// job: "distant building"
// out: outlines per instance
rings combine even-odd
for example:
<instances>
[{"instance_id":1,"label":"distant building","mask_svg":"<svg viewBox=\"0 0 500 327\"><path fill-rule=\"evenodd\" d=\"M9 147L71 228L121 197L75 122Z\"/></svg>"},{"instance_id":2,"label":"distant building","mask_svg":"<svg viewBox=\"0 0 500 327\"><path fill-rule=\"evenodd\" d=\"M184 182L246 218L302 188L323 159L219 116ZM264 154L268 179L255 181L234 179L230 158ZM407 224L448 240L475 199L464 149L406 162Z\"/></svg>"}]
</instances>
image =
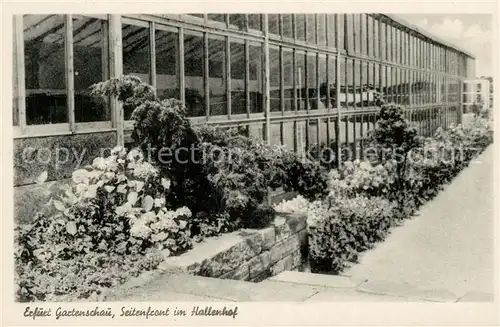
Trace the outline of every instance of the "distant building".
<instances>
[{"instance_id":1,"label":"distant building","mask_svg":"<svg viewBox=\"0 0 500 327\"><path fill-rule=\"evenodd\" d=\"M463 87L463 112L465 113L472 112L473 106L477 106L484 109L491 108L493 107L493 89L492 84L488 78L479 78L473 79L464 80Z\"/></svg>"}]
</instances>

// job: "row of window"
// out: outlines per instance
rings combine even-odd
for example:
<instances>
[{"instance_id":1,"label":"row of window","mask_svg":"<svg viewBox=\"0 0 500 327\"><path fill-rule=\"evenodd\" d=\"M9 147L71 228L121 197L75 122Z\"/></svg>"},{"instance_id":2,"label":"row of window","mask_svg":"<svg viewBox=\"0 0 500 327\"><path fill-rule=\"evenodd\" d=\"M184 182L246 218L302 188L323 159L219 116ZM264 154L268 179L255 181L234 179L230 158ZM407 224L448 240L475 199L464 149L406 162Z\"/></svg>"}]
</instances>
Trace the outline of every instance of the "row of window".
<instances>
[{"instance_id":1,"label":"row of window","mask_svg":"<svg viewBox=\"0 0 500 327\"><path fill-rule=\"evenodd\" d=\"M263 99L264 52L262 43L234 37L223 36L184 29L182 40L178 28L156 24L153 32L149 23L122 20L122 49L123 73L138 76L144 81L155 85L159 98L184 98L189 115L194 117L260 113L264 112ZM72 103L76 123L110 121L110 110L106 100L91 96L90 85L109 78L108 20L88 16L72 15L70 20L64 15L24 15L22 35L24 54L26 113L26 125L65 123L69 121L69 108ZM323 54L313 51L305 51L283 46L270 46L269 52L270 66L270 111L309 110L335 108L337 103L336 60L340 60L339 101L341 107L356 107L373 106L379 96L390 102L405 104L417 104L459 101L458 80L427 73L360 60ZM18 125L18 98L17 81L14 77L14 124ZM73 67L72 86L74 97L68 98L69 64ZM130 119L131 111L125 110L125 120ZM14 61L15 75L19 65ZM68 57L70 47L73 55Z\"/></svg>"},{"instance_id":2,"label":"row of window","mask_svg":"<svg viewBox=\"0 0 500 327\"><path fill-rule=\"evenodd\" d=\"M361 13L362 14L268 14L268 28L271 39L278 37L290 39L321 47L344 49L367 56L377 58L393 63L419 68L436 70L460 76L466 76L466 56L450 50L410 33L407 29L374 15ZM246 31L257 30L262 31L262 19L260 15L254 14L247 15L243 14L209 14L206 19L224 23L228 27ZM201 14L193 14L201 18L205 17ZM336 33L340 36L337 44ZM338 25L340 30L336 31Z\"/></svg>"}]
</instances>

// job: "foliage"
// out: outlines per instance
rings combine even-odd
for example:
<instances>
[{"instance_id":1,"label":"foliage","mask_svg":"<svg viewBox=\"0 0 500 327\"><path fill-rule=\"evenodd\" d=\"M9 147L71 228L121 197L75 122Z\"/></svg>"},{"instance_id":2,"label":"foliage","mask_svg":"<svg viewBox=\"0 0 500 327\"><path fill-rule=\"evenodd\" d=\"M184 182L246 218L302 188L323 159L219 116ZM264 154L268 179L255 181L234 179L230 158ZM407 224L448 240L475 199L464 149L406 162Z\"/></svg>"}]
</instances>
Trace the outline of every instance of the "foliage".
<instances>
[{"instance_id":1,"label":"foliage","mask_svg":"<svg viewBox=\"0 0 500 327\"><path fill-rule=\"evenodd\" d=\"M16 235L17 251L15 257L20 281L19 300L41 300L64 295L77 298L86 297L93 293L99 293L101 287L115 285L108 280L116 277L116 282L126 275L128 269L132 273L137 270L134 266L154 266L149 259L153 256L158 264L158 258L170 254L178 254L191 246L191 241L188 224L191 213L187 207L175 208L164 200L170 191L170 180L160 177L157 169L144 160L141 152L135 149L127 153L123 148L116 147L108 158L97 157L89 168L73 171L72 183L65 188L64 193L60 198L50 200L50 204L56 209L56 214L48 216L41 214L31 223L17 226ZM71 270L72 282L67 281L68 276L59 272ZM91 272L88 271L93 265L96 269ZM98 278L98 274L103 274L103 278ZM47 288L51 282L55 285ZM109 259L102 259L105 254Z\"/></svg>"},{"instance_id":2,"label":"foliage","mask_svg":"<svg viewBox=\"0 0 500 327\"><path fill-rule=\"evenodd\" d=\"M94 89L94 93L103 96L115 95L128 106L133 107L134 130L133 135L136 144L160 171L160 175L172 181L171 190L166 201L178 206L185 205L193 211L193 222L191 231L193 235L207 233L211 235L219 231L229 231L239 227L264 226L270 222L274 210L266 204L269 189L282 187L286 190L294 190L310 199L322 194L326 188L326 175L323 169L315 162L304 160L294 153L238 134L235 130L226 130L204 126L192 127L186 115L186 111L179 101L174 99L159 101L148 86L135 77L124 76L122 80L114 79L98 84ZM236 160L228 160L236 156Z\"/></svg>"},{"instance_id":3,"label":"foliage","mask_svg":"<svg viewBox=\"0 0 500 327\"><path fill-rule=\"evenodd\" d=\"M346 162L339 170L333 170L329 172L328 189L330 196L353 196L357 194L361 194L367 196L383 196L387 197L395 181L395 177L391 174L391 170L393 163L389 161L383 164L373 165L366 161L355 160Z\"/></svg>"}]
</instances>

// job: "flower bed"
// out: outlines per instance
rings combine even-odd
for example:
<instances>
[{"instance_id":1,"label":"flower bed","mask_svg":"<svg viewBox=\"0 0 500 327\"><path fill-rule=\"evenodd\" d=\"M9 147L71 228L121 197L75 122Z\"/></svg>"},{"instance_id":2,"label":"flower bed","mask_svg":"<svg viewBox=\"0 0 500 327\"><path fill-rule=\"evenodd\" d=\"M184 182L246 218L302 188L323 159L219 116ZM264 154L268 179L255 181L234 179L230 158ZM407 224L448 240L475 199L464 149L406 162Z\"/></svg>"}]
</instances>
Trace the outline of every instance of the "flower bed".
<instances>
[{"instance_id":1,"label":"flower bed","mask_svg":"<svg viewBox=\"0 0 500 327\"><path fill-rule=\"evenodd\" d=\"M408 218L422 205L436 196L443 186L448 183L494 140L489 121L481 117L476 117L466 125L451 126L447 129L439 129L433 138L420 138L415 135L408 124L404 122L396 109L384 107L388 111L393 111L377 122L374 136L375 142L374 146L386 147L399 142L399 161L384 156L384 151L380 152L380 161L376 163L355 161L345 163L339 171L332 170L329 175L328 189L329 195L324 199L311 202L301 196L274 206L277 211L306 214L308 218L309 240L309 260L313 272L340 273L344 268L357 260L359 253L371 247L375 243L383 240L391 227L400 223L402 219ZM401 154L405 159L401 161Z\"/></svg>"}]
</instances>

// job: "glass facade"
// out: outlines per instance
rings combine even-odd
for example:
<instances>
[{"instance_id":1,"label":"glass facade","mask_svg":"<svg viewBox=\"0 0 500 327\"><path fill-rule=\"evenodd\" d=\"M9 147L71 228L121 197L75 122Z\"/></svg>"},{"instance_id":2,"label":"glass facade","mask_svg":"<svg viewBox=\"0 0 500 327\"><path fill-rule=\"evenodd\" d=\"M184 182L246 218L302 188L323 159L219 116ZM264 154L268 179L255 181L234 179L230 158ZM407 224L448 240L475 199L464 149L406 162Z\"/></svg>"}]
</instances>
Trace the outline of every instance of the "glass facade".
<instances>
[{"instance_id":1,"label":"glass facade","mask_svg":"<svg viewBox=\"0 0 500 327\"><path fill-rule=\"evenodd\" d=\"M461 83L467 77L469 56L416 31L385 15L368 13L344 14L255 14L205 14L167 15L164 22L159 18L153 22L139 15L24 15L17 18L14 34L14 49L21 57L14 56L14 71L20 78L13 78L13 126L64 125L103 122L117 124L111 99L102 100L91 96L89 86L114 76L116 72L133 75L154 86L159 99L176 98L184 102L188 115L196 121L202 119L217 121L223 119L240 125L242 120L251 119L256 128L248 127L249 133L263 134L266 113L271 113L272 126L281 126L281 135L286 135L282 128L298 128L300 121L292 119L295 114L313 114L321 119L301 119L306 129L304 137L309 142L326 137L318 134L341 110L348 110L348 115L356 115L353 110L377 112L377 98L412 108L434 107L450 108L459 107L463 101ZM124 108L124 120L130 120L132 108ZM116 63L122 63L117 70ZM312 127L315 131L308 135Z\"/></svg>"}]
</instances>

